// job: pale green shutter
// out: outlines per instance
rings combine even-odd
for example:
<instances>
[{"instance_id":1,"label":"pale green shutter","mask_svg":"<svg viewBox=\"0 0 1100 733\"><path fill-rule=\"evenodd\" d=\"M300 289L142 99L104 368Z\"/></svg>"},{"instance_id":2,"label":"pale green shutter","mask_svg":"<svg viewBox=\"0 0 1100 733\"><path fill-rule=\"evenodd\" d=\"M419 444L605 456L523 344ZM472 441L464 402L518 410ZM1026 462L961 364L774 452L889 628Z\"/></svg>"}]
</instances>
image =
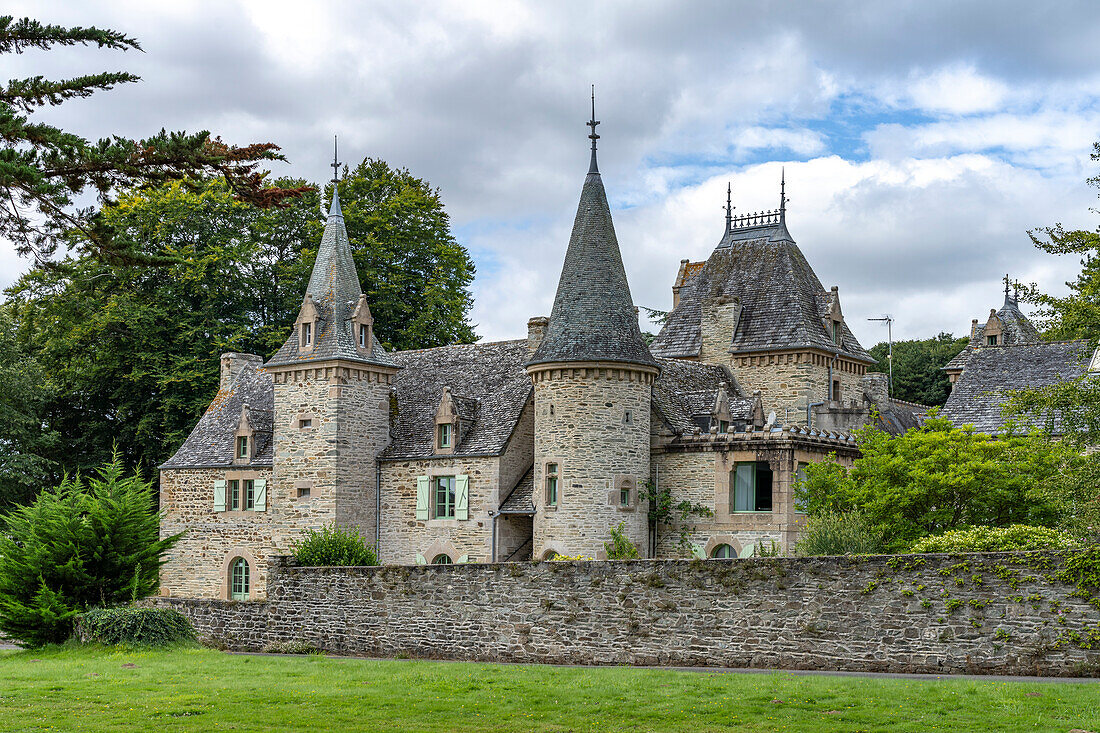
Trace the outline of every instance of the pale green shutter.
<instances>
[{"instance_id":1,"label":"pale green shutter","mask_svg":"<svg viewBox=\"0 0 1100 733\"><path fill-rule=\"evenodd\" d=\"M417 552L415 559L416 565L426 565L427 561L425 557L421 554Z\"/></svg>"},{"instance_id":2,"label":"pale green shutter","mask_svg":"<svg viewBox=\"0 0 1100 733\"><path fill-rule=\"evenodd\" d=\"M429 476L417 476L416 513L416 520L427 520L429 517Z\"/></svg>"},{"instance_id":3,"label":"pale green shutter","mask_svg":"<svg viewBox=\"0 0 1100 733\"><path fill-rule=\"evenodd\" d=\"M257 479L254 484L254 511L266 511L266 507L267 493L266 489L267 481L264 479Z\"/></svg>"},{"instance_id":4,"label":"pale green shutter","mask_svg":"<svg viewBox=\"0 0 1100 733\"><path fill-rule=\"evenodd\" d=\"M468 475L460 475L456 477L456 518L460 520L467 520L469 517L469 479Z\"/></svg>"},{"instance_id":5,"label":"pale green shutter","mask_svg":"<svg viewBox=\"0 0 1100 733\"><path fill-rule=\"evenodd\" d=\"M690 546L692 557L699 559L706 559L706 554L704 548L697 544L693 543Z\"/></svg>"},{"instance_id":6,"label":"pale green shutter","mask_svg":"<svg viewBox=\"0 0 1100 733\"><path fill-rule=\"evenodd\" d=\"M457 560L455 564L465 564L469 563L469 555L468 554L460 556Z\"/></svg>"},{"instance_id":7,"label":"pale green shutter","mask_svg":"<svg viewBox=\"0 0 1100 733\"><path fill-rule=\"evenodd\" d=\"M226 511L226 480L216 480L214 483L214 512L222 512Z\"/></svg>"}]
</instances>

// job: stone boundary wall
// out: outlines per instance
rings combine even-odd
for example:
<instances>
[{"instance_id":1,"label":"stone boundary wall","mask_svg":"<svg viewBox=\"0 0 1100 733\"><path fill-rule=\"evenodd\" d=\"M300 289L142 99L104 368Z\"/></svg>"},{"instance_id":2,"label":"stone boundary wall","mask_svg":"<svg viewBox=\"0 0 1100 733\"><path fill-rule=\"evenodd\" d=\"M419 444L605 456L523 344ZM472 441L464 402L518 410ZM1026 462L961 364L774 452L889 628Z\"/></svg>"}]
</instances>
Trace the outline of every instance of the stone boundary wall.
<instances>
[{"instance_id":1,"label":"stone boundary wall","mask_svg":"<svg viewBox=\"0 0 1100 733\"><path fill-rule=\"evenodd\" d=\"M980 554L706 560L652 560L613 562L557 562L351 568L304 568L278 557L271 567L267 600L246 602L157 598L150 603L179 609L190 618L201 636L230 650L259 651L293 641L341 654L539 663L712 666L893 672L1086 675L1100 672L1100 617L1094 588L1081 594L1061 555L1033 553Z\"/></svg>"}]
</instances>

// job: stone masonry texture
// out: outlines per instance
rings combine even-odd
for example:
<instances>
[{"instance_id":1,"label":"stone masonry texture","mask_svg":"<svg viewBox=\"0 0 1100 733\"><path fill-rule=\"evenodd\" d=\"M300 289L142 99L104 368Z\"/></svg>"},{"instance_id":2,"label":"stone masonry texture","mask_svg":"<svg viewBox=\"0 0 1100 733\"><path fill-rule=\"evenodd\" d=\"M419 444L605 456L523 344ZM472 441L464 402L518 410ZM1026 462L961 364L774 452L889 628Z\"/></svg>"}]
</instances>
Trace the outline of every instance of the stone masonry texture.
<instances>
[{"instance_id":1,"label":"stone masonry texture","mask_svg":"<svg viewBox=\"0 0 1100 733\"><path fill-rule=\"evenodd\" d=\"M147 603L182 610L205 639L231 650L259 651L278 643L302 641L332 653L535 663L711 666L892 672L1072 675L1100 666L1100 650L1081 648L1090 635L1099 636L1096 608L1057 577L1064 559L1054 554L991 553L985 554L656 561L507 563L475 565L350 568L300 568L279 557L270 565L267 601L234 602L169 598L150 599Z\"/></svg>"}]
</instances>

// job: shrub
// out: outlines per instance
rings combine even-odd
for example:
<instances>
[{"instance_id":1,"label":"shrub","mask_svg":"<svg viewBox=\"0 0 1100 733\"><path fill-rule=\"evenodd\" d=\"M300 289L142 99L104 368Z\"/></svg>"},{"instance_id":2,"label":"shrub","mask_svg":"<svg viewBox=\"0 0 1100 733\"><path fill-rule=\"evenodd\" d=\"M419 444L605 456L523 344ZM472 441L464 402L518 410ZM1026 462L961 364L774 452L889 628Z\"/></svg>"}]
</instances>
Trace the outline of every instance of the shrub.
<instances>
[{"instance_id":1,"label":"shrub","mask_svg":"<svg viewBox=\"0 0 1100 733\"><path fill-rule=\"evenodd\" d=\"M872 554L883 552L885 545L885 538L883 529L871 523L865 516L858 512L837 513L833 512L823 512L817 515L811 516L801 531L799 540L794 548L794 554L803 556Z\"/></svg>"},{"instance_id":2,"label":"shrub","mask_svg":"<svg viewBox=\"0 0 1100 733\"><path fill-rule=\"evenodd\" d=\"M177 643L196 640L195 631L187 618L176 609L144 608L97 608L82 614L77 621L77 634L82 642L97 642L109 645L122 645L140 647L163 647Z\"/></svg>"},{"instance_id":3,"label":"shrub","mask_svg":"<svg viewBox=\"0 0 1100 733\"><path fill-rule=\"evenodd\" d=\"M548 559L551 561L591 561L594 559L585 555L571 556L567 556L559 554L556 554Z\"/></svg>"},{"instance_id":4,"label":"shrub","mask_svg":"<svg viewBox=\"0 0 1100 733\"><path fill-rule=\"evenodd\" d=\"M640 553L636 546L626 537L625 530L625 522L620 522L616 527L612 527L610 532L611 536L611 542L604 543L604 547L607 555L607 560L621 560L636 559L640 558Z\"/></svg>"},{"instance_id":5,"label":"shrub","mask_svg":"<svg viewBox=\"0 0 1100 733\"><path fill-rule=\"evenodd\" d=\"M293 548L296 561L302 566L365 566L378 564L375 549L365 541L355 528L344 528L326 524L318 530L307 530L303 540L294 544Z\"/></svg>"},{"instance_id":6,"label":"shrub","mask_svg":"<svg viewBox=\"0 0 1100 733\"><path fill-rule=\"evenodd\" d=\"M80 477L64 479L60 486L42 490L32 504L13 509L4 520L0 540L0 631L26 647L63 642L71 635L77 615L95 607L115 606L152 594L158 587L163 554L178 541L180 535L159 539L159 518L155 512L151 484L136 475L125 477L118 453L86 483Z\"/></svg>"},{"instance_id":7,"label":"shrub","mask_svg":"<svg viewBox=\"0 0 1100 733\"><path fill-rule=\"evenodd\" d=\"M914 542L908 550L913 553L1022 551L1072 549L1080 543L1072 535L1046 527L1017 524L1006 527L995 527L981 526L947 532L940 535L925 537Z\"/></svg>"}]
</instances>

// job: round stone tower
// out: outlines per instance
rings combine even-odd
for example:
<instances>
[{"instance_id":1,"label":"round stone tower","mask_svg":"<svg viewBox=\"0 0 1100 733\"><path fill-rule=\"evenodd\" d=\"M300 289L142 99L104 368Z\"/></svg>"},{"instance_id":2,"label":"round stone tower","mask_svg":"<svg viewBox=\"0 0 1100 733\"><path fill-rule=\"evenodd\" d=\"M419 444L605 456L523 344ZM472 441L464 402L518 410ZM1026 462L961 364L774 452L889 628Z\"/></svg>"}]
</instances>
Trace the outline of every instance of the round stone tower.
<instances>
[{"instance_id":1,"label":"round stone tower","mask_svg":"<svg viewBox=\"0 0 1100 733\"><path fill-rule=\"evenodd\" d=\"M642 339L596 158L596 123L593 113L591 167L585 180L547 332L526 366L534 385L535 416L533 556L540 559L555 554L602 557L612 529L622 523L627 536L645 557L648 549L647 504L639 496L650 475L650 408L653 382L660 368Z\"/></svg>"}]
</instances>

